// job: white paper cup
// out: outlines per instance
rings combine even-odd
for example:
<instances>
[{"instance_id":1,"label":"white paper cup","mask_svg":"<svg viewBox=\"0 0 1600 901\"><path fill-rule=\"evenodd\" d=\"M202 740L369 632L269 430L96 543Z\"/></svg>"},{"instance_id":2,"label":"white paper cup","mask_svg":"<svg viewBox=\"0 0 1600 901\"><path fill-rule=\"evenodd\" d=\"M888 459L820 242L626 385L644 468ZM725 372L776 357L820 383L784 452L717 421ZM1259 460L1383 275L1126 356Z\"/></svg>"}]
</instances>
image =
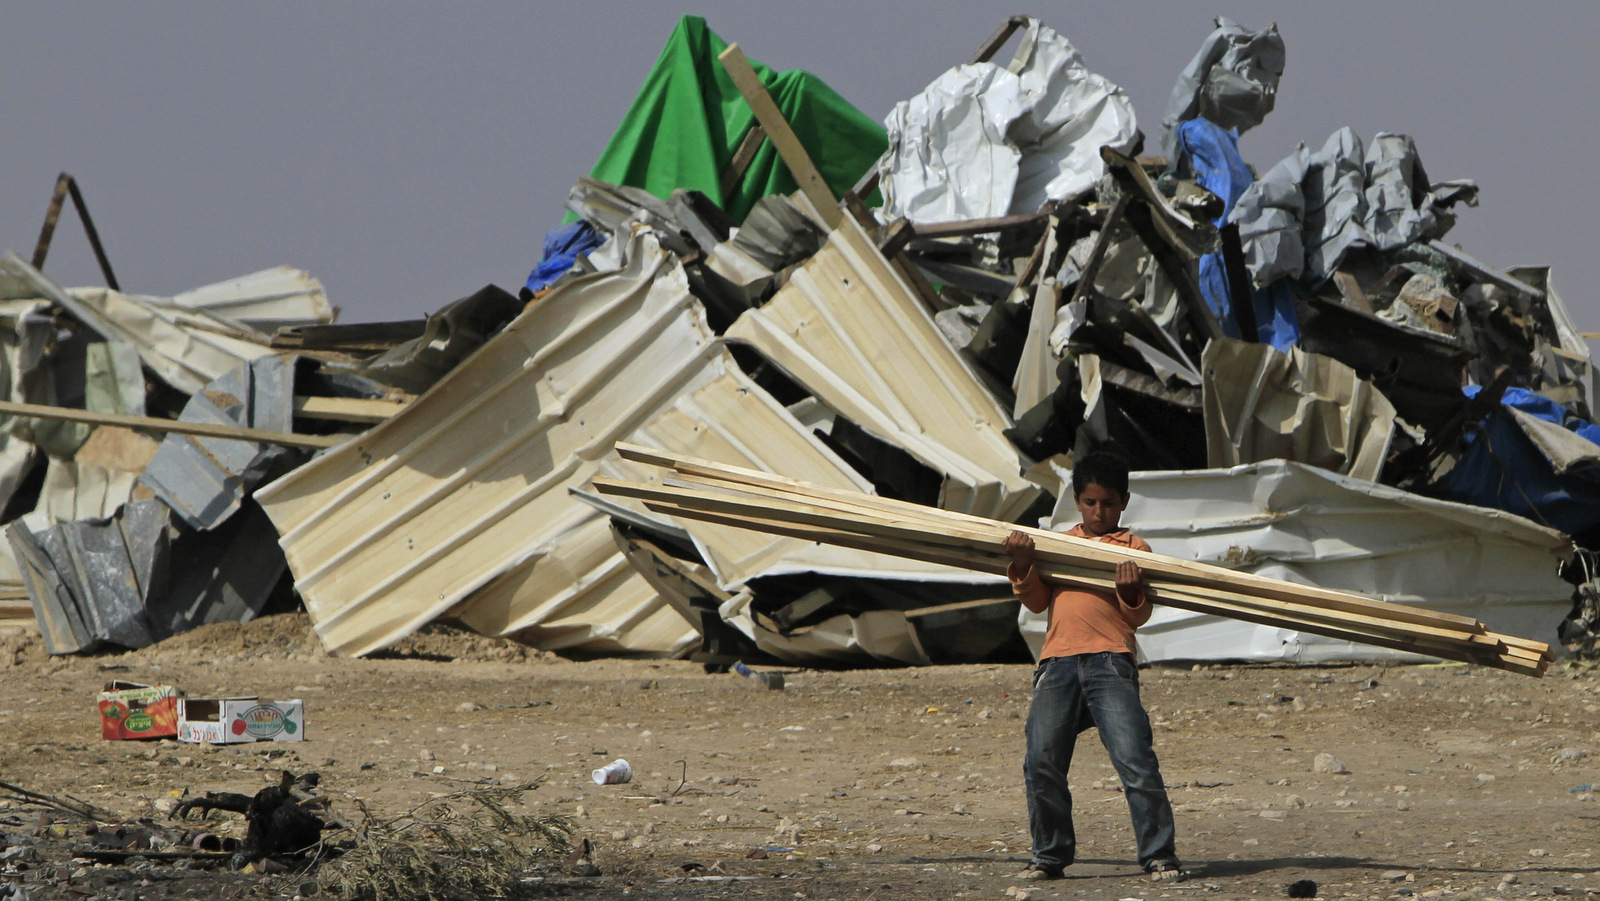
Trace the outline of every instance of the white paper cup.
<instances>
[{"instance_id":1,"label":"white paper cup","mask_svg":"<svg viewBox=\"0 0 1600 901\"><path fill-rule=\"evenodd\" d=\"M631 781L633 773L630 765L625 759L619 758L602 768L593 770L591 775L594 782L599 785L627 783Z\"/></svg>"}]
</instances>

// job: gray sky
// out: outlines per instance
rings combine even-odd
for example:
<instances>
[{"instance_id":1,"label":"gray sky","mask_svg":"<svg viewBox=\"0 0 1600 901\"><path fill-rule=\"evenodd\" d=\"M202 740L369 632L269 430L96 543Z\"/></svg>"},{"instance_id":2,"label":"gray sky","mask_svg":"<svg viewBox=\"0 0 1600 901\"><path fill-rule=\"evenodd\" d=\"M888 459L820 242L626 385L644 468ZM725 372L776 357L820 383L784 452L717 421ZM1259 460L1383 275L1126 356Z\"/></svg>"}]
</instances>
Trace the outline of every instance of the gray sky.
<instances>
[{"instance_id":1,"label":"gray sky","mask_svg":"<svg viewBox=\"0 0 1600 901\"><path fill-rule=\"evenodd\" d=\"M967 3L719 2L680 6L664 3L47 3L9 5L0 35L0 166L0 246L31 256L50 188L61 169L77 175L124 290L164 295L281 263L304 268L322 280L345 321L412 318L493 282L515 291L537 259L542 234L561 217L567 188L594 162L681 14L703 14L714 30L769 66L809 69L875 119L971 53L1012 9ZM1254 28L1276 20L1287 44L1287 66L1275 113L1240 142L1245 158L1263 172L1301 141L1317 146L1344 124L1368 140L1380 129L1413 134L1431 179L1474 178L1482 187L1482 206L1464 211L1449 239L1492 265L1547 264L1580 329L1600 331L1600 259L1588 230L1600 193L1591 158L1600 142L1600 71L1591 50L1600 40L1600 9L1584 4L1390 3L1276 4L1262 2L1070 4L1043 2L1024 8L1071 39L1091 66L1129 91L1152 150L1171 84L1221 14ZM100 278L73 214L67 212L45 271L66 285L97 284Z\"/></svg>"}]
</instances>

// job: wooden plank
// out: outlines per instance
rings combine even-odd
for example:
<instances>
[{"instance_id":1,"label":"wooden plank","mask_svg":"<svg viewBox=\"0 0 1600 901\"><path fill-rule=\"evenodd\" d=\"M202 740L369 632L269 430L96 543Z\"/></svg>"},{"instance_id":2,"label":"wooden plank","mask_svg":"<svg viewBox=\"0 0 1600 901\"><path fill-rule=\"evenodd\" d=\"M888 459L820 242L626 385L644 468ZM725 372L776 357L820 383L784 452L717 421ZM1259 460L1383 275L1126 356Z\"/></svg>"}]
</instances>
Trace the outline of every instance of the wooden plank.
<instances>
[{"instance_id":1,"label":"wooden plank","mask_svg":"<svg viewBox=\"0 0 1600 901\"><path fill-rule=\"evenodd\" d=\"M1157 602L1206 614L1228 617L1276 627L1286 627L1334 638L1511 670L1537 676L1543 673L1544 663L1501 652L1499 645L1467 645L1424 636L1380 635L1328 622L1291 620L1244 604L1234 604L1174 589ZM1007 564L1005 557L956 552L948 549L892 543L818 526L802 526L775 520L689 509L668 502L646 501L647 507L658 512L738 527L755 527L767 532L881 553L892 546L895 556L1002 574ZM1114 585L1109 579L1077 577L1060 572L1051 575L1056 581L1104 590Z\"/></svg>"},{"instance_id":2,"label":"wooden plank","mask_svg":"<svg viewBox=\"0 0 1600 901\"><path fill-rule=\"evenodd\" d=\"M1239 228L1236 223L1229 223L1220 229L1219 236L1229 297L1241 340L1251 343L1260 343L1259 327L1255 313L1253 284L1245 263Z\"/></svg>"},{"instance_id":3,"label":"wooden plank","mask_svg":"<svg viewBox=\"0 0 1600 901\"><path fill-rule=\"evenodd\" d=\"M1024 27L1031 21L1031 17L1024 15L1010 16L994 33L992 33L978 49L971 60L972 64L989 62L998 51L1018 29Z\"/></svg>"},{"instance_id":4,"label":"wooden plank","mask_svg":"<svg viewBox=\"0 0 1600 901\"><path fill-rule=\"evenodd\" d=\"M1050 213L1037 213L1012 215L987 219L961 220L921 224L914 227L916 237L929 238L957 237L1003 231L1036 225L1046 222Z\"/></svg>"},{"instance_id":5,"label":"wooden plank","mask_svg":"<svg viewBox=\"0 0 1600 901\"><path fill-rule=\"evenodd\" d=\"M1343 271L1336 271L1332 277L1335 284L1348 305L1352 308L1370 315L1375 313L1369 299L1361 289L1359 284L1353 276Z\"/></svg>"},{"instance_id":6,"label":"wooden plank","mask_svg":"<svg viewBox=\"0 0 1600 901\"><path fill-rule=\"evenodd\" d=\"M959 525L1022 530L1037 541L1062 542L1097 560L1113 562L1131 558L1145 568L1158 567L1171 578L1203 584L1221 578L1231 587L1254 586L1274 590L1289 586L1301 595L1336 601L1358 600L1387 609L1415 611L1426 616L1424 623L1472 627L1478 622L1470 617L1412 608L1312 586L1304 586L1158 554L1131 551L1038 528L999 523L981 517L845 490L824 488L768 473L674 455L620 442L616 449L625 459L674 469L679 475L713 484L720 482L773 490L850 512L863 509L890 512L944 529Z\"/></svg>"},{"instance_id":7,"label":"wooden plank","mask_svg":"<svg viewBox=\"0 0 1600 901\"><path fill-rule=\"evenodd\" d=\"M294 401L294 415L304 418L363 423L378 423L390 419L406 406L405 402L377 399L306 396L295 396Z\"/></svg>"},{"instance_id":8,"label":"wooden plank","mask_svg":"<svg viewBox=\"0 0 1600 901\"><path fill-rule=\"evenodd\" d=\"M1443 628L1482 629L1475 619L1379 601L1351 594L1281 581L1107 545L1045 530L994 522L866 495L797 497L754 493L756 505L795 502L833 511L843 519L856 514L881 515L886 508L899 518L900 526L874 525L874 531L886 537L906 537L905 525L929 543L971 547L976 541L996 545L1014 528L1033 536L1041 556L1060 555L1064 558L1092 560L1109 570L1121 561L1131 559L1153 573L1202 586L1264 594L1273 599L1304 603L1309 597L1339 609ZM829 519L801 514L814 523ZM1180 564L1176 571L1165 562L1170 561Z\"/></svg>"},{"instance_id":9,"label":"wooden plank","mask_svg":"<svg viewBox=\"0 0 1600 901\"><path fill-rule=\"evenodd\" d=\"M318 449L336 446L350 439L348 435L333 436L305 435L207 423L195 423L141 416L97 412L51 406L0 401L0 414L47 420L118 426L135 429L218 438L243 440L292 447Z\"/></svg>"},{"instance_id":10,"label":"wooden plank","mask_svg":"<svg viewBox=\"0 0 1600 901\"><path fill-rule=\"evenodd\" d=\"M1460 250L1437 239L1428 241L1429 247L1445 256L1463 268L1498 286L1542 303L1546 298L1544 292L1507 275L1501 271L1493 268Z\"/></svg>"},{"instance_id":11,"label":"wooden plank","mask_svg":"<svg viewBox=\"0 0 1600 901\"><path fill-rule=\"evenodd\" d=\"M798 490L809 491L815 496L839 495L849 502L834 500L833 504L842 504L848 509L870 509L884 506L924 511L918 517L938 527L953 520L976 521L1009 530L1011 526L947 511L939 511L838 489L821 489L765 473L674 457L631 446L622 448L624 455L662 465L674 465L682 474L697 469L707 472L713 478L721 471L724 477L759 487L763 484L777 486L781 490ZM982 555L958 549L936 547L931 549L923 548L914 553L906 553L900 548L894 549L904 557L949 565L963 565L982 571L1001 573L1005 572L1005 560L997 555L986 558ZM1419 613L1436 623L1448 624L1457 623L1467 626L1470 631L1486 632L1480 624L1470 618L1372 601L1352 595L1344 596L1372 605L1377 616L1387 620L1396 614ZM1540 667L1547 665L1549 660L1548 644L1508 636L1493 636L1508 644L1503 656L1521 659L1525 662L1536 661ZM839 537L813 527L810 531L789 527L788 531L757 526L766 530L812 540L820 540ZM858 536L855 540L862 550L888 550L881 539L862 538ZM743 523L735 516L728 519L728 525L751 527L749 523ZM1281 583L1300 593L1317 590ZM1168 586L1168 590L1189 591L1191 586ZM1522 652L1511 649L1518 644L1528 649ZM1470 639L1487 647L1487 643L1481 639ZM1043 533L1053 538L1063 538L1052 533ZM1237 578L1240 574L1229 573L1230 577ZM1429 638L1432 642L1442 640L1438 638ZM1263 580L1270 583L1278 580ZM1419 623L1426 626L1428 622Z\"/></svg>"},{"instance_id":12,"label":"wooden plank","mask_svg":"<svg viewBox=\"0 0 1600 901\"><path fill-rule=\"evenodd\" d=\"M1128 194L1123 193L1117 199L1105 216L1068 305L1086 298L1093 292L1093 284L1109 248L1114 230L1123 220L1130 202Z\"/></svg>"},{"instance_id":13,"label":"wooden plank","mask_svg":"<svg viewBox=\"0 0 1600 901\"><path fill-rule=\"evenodd\" d=\"M1014 605L1019 603L1018 598L1014 597L1000 597L951 603L905 611L904 614L908 619L946 613L957 612L999 605Z\"/></svg>"},{"instance_id":14,"label":"wooden plank","mask_svg":"<svg viewBox=\"0 0 1600 901\"><path fill-rule=\"evenodd\" d=\"M719 190L722 196L722 202L726 204L728 196L738 187L755 156L767 136L764 128L758 123L746 132L729 163L719 179Z\"/></svg>"},{"instance_id":15,"label":"wooden plank","mask_svg":"<svg viewBox=\"0 0 1600 901\"><path fill-rule=\"evenodd\" d=\"M836 228L842 218L837 199L832 193L798 138L774 102L737 43L732 43L719 55L719 59L766 132L803 192L831 228Z\"/></svg>"},{"instance_id":16,"label":"wooden plank","mask_svg":"<svg viewBox=\"0 0 1600 901\"><path fill-rule=\"evenodd\" d=\"M993 571L993 567L971 557L1003 557L1000 545L1011 526L995 522L987 535L955 525L878 519L844 510L827 510L770 497L709 494L671 486L655 487L596 480L596 490L644 499L664 500L692 510L703 510L725 515L753 517L852 534L868 542L863 549L899 554L909 546L931 546L948 555L938 561L955 565L978 564L983 571ZM1416 632L1443 640L1452 638L1469 643L1483 643L1481 625L1474 620L1456 624L1434 622L1434 612L1370 600L1351 595L1329 601L1310 602L1302 597L1249 596L1225 584L1192 586L1193 591L1210 592L1237 602L1240 596L1259 607L1283 612L1303 609L1316 616L1338 615L1342 620L1363 625L1391 626L1395 622L1408 623ZM1058 565L1072 570L1091 564L1108 576L1116 563L1129 558L1141 563L1152 580L1163 576L1159 568L1147 565L1144 554L1083 554L1109 547L1097 542L1078 542L1063 535L1061 543L1049 541L1056 533L1047 533L1037 540L1036 557L1043 574ZM1279 593L1290 593L1294 587L1286 583ZM1191 586L1175 586L1190 591Z\"/></svg>"}]
</instances>

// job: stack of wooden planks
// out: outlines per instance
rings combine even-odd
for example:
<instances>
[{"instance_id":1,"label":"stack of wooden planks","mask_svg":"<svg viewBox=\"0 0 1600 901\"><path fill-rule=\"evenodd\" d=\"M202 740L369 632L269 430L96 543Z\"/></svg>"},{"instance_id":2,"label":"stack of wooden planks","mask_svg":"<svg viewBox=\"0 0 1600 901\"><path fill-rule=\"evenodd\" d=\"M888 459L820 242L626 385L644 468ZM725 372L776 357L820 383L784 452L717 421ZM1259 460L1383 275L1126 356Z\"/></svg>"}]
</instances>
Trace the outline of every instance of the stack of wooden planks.
<instances>
[{"instance_id":1,"label":"stack of wooden planks","mask_svg":"<svg viewBox=\"0 0 1600 901\"><path fill-rule=\"evenodd\" d=\"M1036 565L1047 582L1112 591L1116 564L1127 559L1138 563L1145 575L1149 598L1171 607L1541 677L1553 658L1546 643L1491 632L1474 618L1385 602L1356 594L1309 586L1162 555L1136 551L1056 533L849 491L820 487L770 474L667 453L633 445L616 445L624 459L670 469L676 474L659 485L596 478L599 493L640 500L650 509L674 516L1003 575L1010 561L1001 544L1013 529L1028 533L1036 544Z\"/></svg>"}]
</instances>

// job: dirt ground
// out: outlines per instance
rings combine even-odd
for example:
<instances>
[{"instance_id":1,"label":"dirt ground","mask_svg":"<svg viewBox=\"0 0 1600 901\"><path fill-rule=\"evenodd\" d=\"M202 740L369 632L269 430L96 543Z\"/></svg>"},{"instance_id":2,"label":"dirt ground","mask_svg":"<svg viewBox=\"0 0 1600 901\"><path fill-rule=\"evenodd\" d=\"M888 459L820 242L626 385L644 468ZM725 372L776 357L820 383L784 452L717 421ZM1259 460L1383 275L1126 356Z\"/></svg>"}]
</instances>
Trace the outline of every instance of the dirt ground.
<instances>
[{"instance_id":1,"label":"dirt ground","mask_svg":"<svg viewBox=\"0 0 1600 901\"><path fill-rule=\"evenodd\" d=\"M1042 884L1017 883L1028 849L1020 763L1032 668L1020 665L788 673L782 692L682 661L570 661L500 642L434 630L382 659L340 660L322 655L302 614L198 630L142 652L86 658L47 659L35 639L0 635L0 779L38 792L72 795L132 818L157 814L152 805L183 789L255 792L284 769L320 771L324 788L365 798L376 811L397 811L475 781L545 779L526 799L535 811L573 816L578 834L594 841L599 878L547 880L530 891L556 897L862 899L1018 897L1115 899L1284 897L1289 884L1312 879L1317 897L1481 899L1600 893L1594 847L1600 813L1590 786L1600 781L1600 679L1588 665L1559 663L1544 680L1461 666L1151 667L1141 674L1190 882L1153 886L1137 871L1126 807L1099 741L1085 734L1073 770L1080 853L1066 880ZM249 694L306 701L306 742L215 749L190 745L99 741L94 694L110 678L171 683L196 696ZM79 863L0 874L0 898L9 880L38 898L154 899L294 896L302 881L148 865L136 870ZM0 828L13 845L37 827L38 809L0 805ZM620 756L637 772L631 784L595 786L589 772ZM1346 764L1349 774L1315 773L1314 760L1325 752Z\"/></svg>"}]
</instances>

